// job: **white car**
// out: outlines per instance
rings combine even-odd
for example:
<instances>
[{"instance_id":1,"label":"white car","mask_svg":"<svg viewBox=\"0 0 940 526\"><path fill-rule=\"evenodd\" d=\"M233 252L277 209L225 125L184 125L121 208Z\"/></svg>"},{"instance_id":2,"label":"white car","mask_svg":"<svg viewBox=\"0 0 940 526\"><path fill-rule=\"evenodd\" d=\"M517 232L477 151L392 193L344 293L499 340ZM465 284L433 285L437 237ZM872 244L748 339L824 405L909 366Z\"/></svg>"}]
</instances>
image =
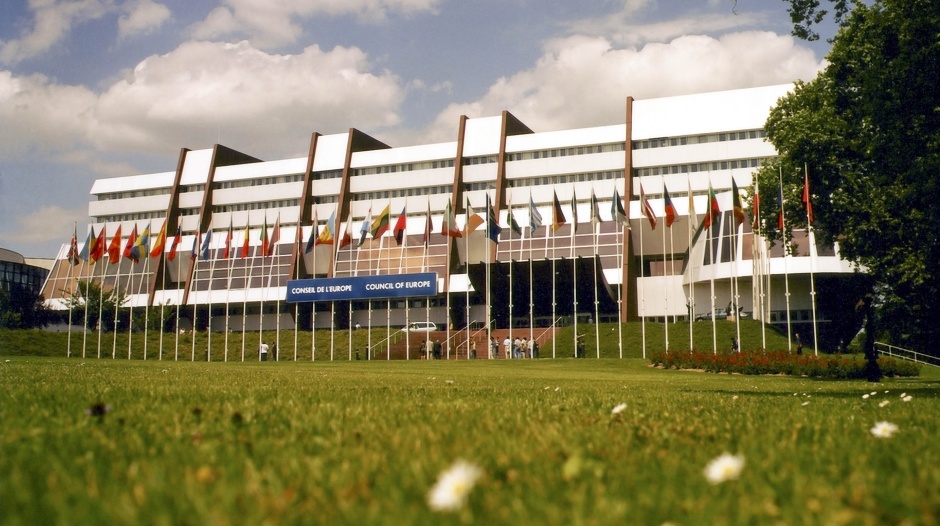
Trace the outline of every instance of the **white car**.
<instances>
[{"instance_id":1,"label":"white car","mask_svg":"<svg viewBox=\"0 0 940 526\"><path fill-rule=\"evenodd\" d=\"M412 332L428 332L437 331L437 325L433 322L413 322L407 327L407 331Z\"/></svg>"}]
</instances>

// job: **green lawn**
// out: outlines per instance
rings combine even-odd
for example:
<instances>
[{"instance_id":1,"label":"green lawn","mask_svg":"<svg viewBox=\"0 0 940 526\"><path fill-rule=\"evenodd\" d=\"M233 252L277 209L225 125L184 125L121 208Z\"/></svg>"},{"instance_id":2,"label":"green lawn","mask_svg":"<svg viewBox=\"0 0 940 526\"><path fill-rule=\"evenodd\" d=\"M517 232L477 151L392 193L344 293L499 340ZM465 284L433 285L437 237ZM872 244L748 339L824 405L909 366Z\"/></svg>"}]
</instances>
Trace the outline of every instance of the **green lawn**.
<instances>
[{"instance_id":1,"label":"green lawn","mask_svg":"<svg viewBox=\"0 0 940 526\"><path fill-rule=\"evenodd\" d=\"M642 360L577 360L424 362L208 363L12 356L0 358L3 389L0 416L0 524L664 524L932 524L940 520L940 374L929 368L921 377L880 383L820 381L774 376L754 377L652 369ZM427 497L439 474L460 458L478 465L484 471L461 512L443 513L429 509ZM703 475L706 464L724 452L742 455L746 462L739 479L712 486ZM900 430L891 438L875 438L869 430L880 420L896 424ZM86 411L98 402L110 407L103 417L90 416ZM615 416L610 411L623 402L627 408Z\"/></svg>"}]
</instances>

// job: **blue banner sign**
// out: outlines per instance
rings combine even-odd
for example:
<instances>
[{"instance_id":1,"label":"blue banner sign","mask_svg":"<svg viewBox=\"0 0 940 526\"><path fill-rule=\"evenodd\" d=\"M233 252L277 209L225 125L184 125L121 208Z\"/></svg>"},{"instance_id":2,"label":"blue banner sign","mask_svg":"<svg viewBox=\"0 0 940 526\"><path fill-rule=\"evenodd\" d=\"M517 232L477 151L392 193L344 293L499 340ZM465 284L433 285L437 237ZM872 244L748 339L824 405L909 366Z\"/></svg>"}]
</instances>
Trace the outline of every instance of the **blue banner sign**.
<instances>
[{"instance_id":1,"label":"blue banner sign","mask_svg":"<svg viewBox=\"0 0 940 526\"><path fill-rule=\"evenodd\" d=\"M288 280L286 302L291 303L325 301L412 297L421 296L436 296L438 283L437 272L408 274L334 278L325 278L294 280Z\"/></svg>"}]
</instances>

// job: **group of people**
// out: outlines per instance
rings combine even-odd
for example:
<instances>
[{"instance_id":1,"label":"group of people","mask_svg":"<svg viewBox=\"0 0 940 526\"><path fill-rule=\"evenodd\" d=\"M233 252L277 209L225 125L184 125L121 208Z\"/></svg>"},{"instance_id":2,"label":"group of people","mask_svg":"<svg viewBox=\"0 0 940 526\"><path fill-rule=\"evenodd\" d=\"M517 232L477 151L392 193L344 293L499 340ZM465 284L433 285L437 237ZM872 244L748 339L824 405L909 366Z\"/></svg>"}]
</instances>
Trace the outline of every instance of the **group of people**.
<instances>
[{"instance_id":1,"label":"group of people","mask_svg":"<svg viewBox=\"0 0 940 526\"><path fill-rule=\"evenodd\" d=\"M436 360L440 360L442 357L443 346L440 340L437 339L432 342L421 341L419 348L419 356L424 357L428 355L428 351L430 350L430 358ZM430 348L427 348L429 344Z\"/></svg>"},{"instance_id":2,"label":"group of people","mask_svg":"<svg viewBox=\"0 0 940 526\"><path fill-rule=\"evenodd\" d=\"M507 336L503 341L504 352L506 357L512 359L519 359L528 358L533 359L538 358L539 352L539 347L538 343L535 339L531 339L515 337L514 339ZM492 337L490 343L490 359L499 359L499 342L496 337Z\"/></svg>"}]
</instances>

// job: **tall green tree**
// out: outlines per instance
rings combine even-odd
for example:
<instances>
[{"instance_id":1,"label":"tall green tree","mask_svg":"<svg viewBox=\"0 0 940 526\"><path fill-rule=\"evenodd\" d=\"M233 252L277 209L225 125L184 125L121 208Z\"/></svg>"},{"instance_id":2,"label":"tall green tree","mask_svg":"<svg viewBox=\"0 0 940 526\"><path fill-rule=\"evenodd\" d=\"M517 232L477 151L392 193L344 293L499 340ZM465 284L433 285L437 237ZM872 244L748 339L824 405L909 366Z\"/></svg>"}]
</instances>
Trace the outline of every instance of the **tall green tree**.
<instances>
[{"instance_id":1,"label":"tall green tree","mask_svg":"<svg viewBox=\"0 0 940 526\"><path fill-rule=\"evenodd\" d=\"M815 231L822 242L838 242L843 257L857 264L875 279L875 294L863 298L858 310L873 319L875 313L893 343L936 354L935 344L940 333L940 216L940 2L933 0L878 0L869 5L855 4L833 41L827 67L814 81L797 83L793 92L780 100L765 123L768 137L779 153L779 162L764 167L758 174L763 196L770 187L776 190L781 173L787 208L787 228L807 225L802 198L804 170L808 170ZM767 228L776 229L777 209L765 197L761 218Z\"/></svg>"},{"instance_id":2,"label":"tall green tree","mask_svg":"<svg viewBox=\"0 0 940 526\"><path fill-rule=\"evenodd\" d=\"M22 285L13 285L9 291L4 288L0 287L0 328L17 329L42 328L50 322L51 315L44 303L44 298L40 293Z\"/></svg>"}]
</instances>

